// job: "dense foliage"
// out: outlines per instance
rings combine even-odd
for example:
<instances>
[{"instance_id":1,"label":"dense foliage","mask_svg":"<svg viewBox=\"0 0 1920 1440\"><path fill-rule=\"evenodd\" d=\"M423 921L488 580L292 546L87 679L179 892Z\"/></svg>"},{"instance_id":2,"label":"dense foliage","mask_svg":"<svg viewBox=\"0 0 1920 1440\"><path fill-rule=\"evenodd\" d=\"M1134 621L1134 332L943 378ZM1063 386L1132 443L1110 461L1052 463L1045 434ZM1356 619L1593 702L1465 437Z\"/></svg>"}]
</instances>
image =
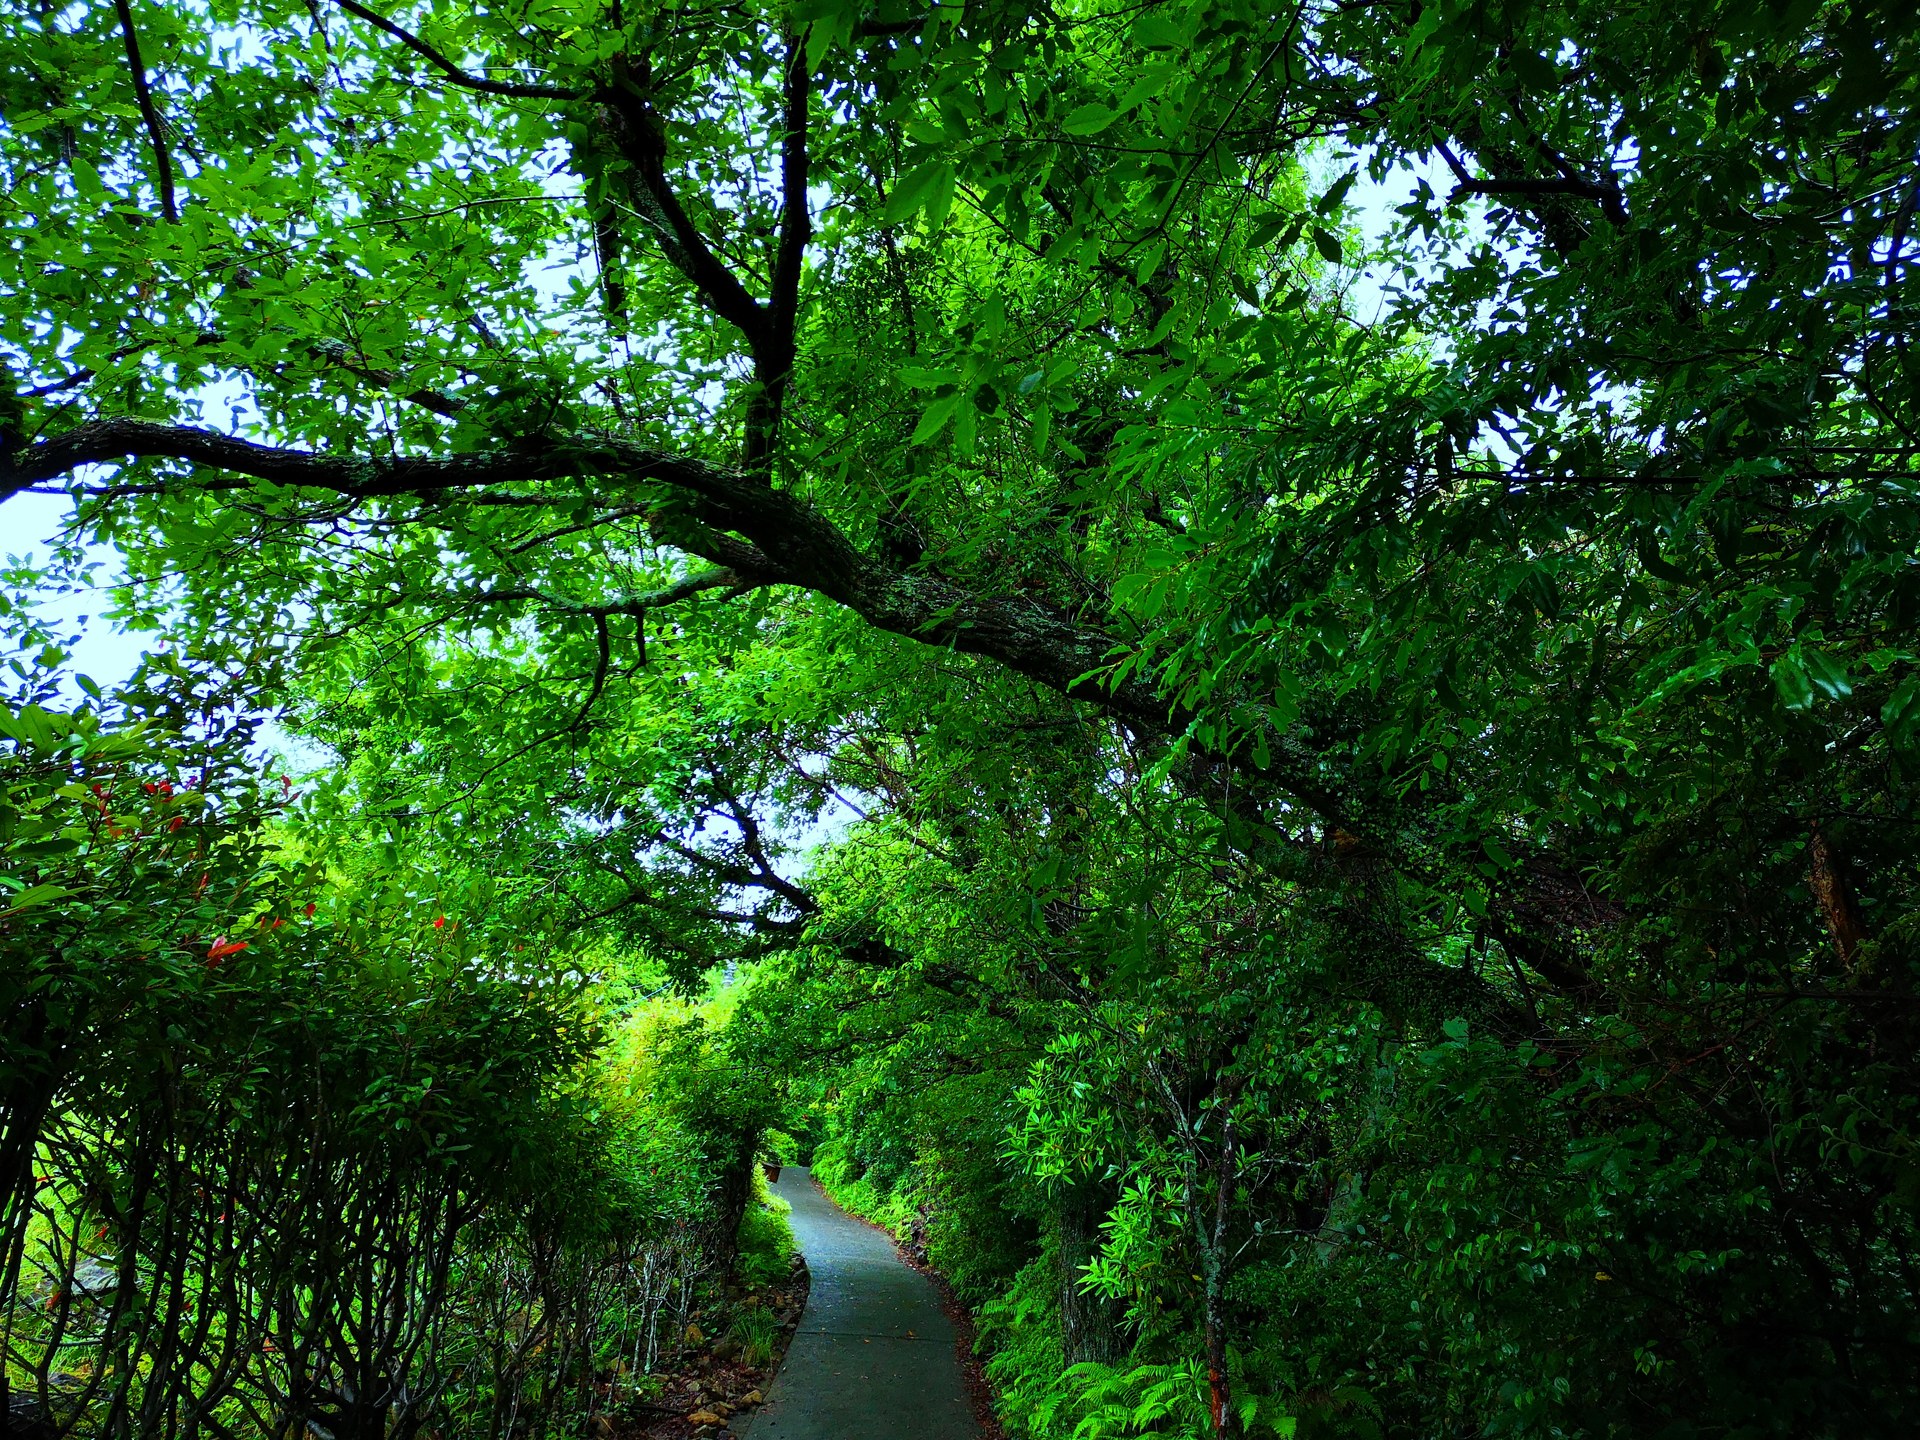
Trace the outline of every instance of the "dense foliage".
<instances>
[{"instance_id":1,"label":"dense foliage","mask_svg":"<svg viewBox=\"0 0 1920 1440\"><path fill-rule=\"evenodd\" d=\"M980 1310L1007 1421L1022 1434L1896 1436L1920 1421L1920 1072L1913 786L1920 757L1920 375L1912 349L1920 24L1892 0L1098 4L550 0L31 6L9 0L0 75L6 206L0 494L69 493L68 565L107 542L128 567L120 611L199 657L270 640L241 687L329 759L300 826L246 839L257 796L223 801L221 866L287 872L244 905L191 891L202 851L112 851L86 883L9 870L8 965L56 934L61 991L0 979L29 1043L8 1057L4 1174L17 1197L37 1148L124 1142L162 1183L220 1159L230 1115L261 1115L262 1144L341 1158L271 1182L375 1226L418 1213L416 1265L466 1265L473 1244L537 1245L510 1217L537 1205L626 1245L681 1201L605 1188L547 1207L584 1166L512 1149L528 1133L685 1152L727 1249L767 1127L805 1131L832 1186L920 1239ZM284 1411L310 1382L427 1342L343 1330L295 1270L298 1325L258 1333L226 1319L167 1396L126 1363L125 1405L206 1406L241 1382ZM700 984L717 969L740 982L721 1011L651 1038L627 1128L579 1119L596 1075L628 1095L593 1015L618 975ZM360 1109L285 1103L314 1074L392 1077L391 1106L423 1105L410 1005L475 1069L448 1121L394 1137ZM106 767L136 765L107 731L15 707L23 816ZM118 1075L244 1035L262 1058L148 1127ZM165 959L176 937L250 935L286 919L224 971ZM266 1229L165 1251L217 1286ZM422 890L460 888L458 940L424 934ZM98 822L148 836L164 805L99 800ZM325 924L295 913L299 876L340 887ZM148 964L164 970L150 1003L118 1005Z\"/></svg>"},{"instance_id":2,"label":"dense foliage","mask_svg":"<svg viewBox=\"0 0 1920 1440\"><path fill-rule=\"evenodd\" d=\"M784 1221L754 1205L734 1135L767 1085L741 1084L697 1010L628 992L632 967L590 966L535 905L515 901L481 876L429 875L392 861L370 863L351 826L299 797L288 778L260 783L248 723L194 675L161 661L120 701L62 710L33 672L0 720L8 744L0 827L9 862L0 936L6 1027L0 1054L0 1140L5 1146L0 1298L10 1432L26 1436L412 1435L442 1430L501 1436L567 1430L639 1393L735 1260L784 1273ZM764 1124L745 1139L749 1166Z\"/></svg>"}]
</instances>

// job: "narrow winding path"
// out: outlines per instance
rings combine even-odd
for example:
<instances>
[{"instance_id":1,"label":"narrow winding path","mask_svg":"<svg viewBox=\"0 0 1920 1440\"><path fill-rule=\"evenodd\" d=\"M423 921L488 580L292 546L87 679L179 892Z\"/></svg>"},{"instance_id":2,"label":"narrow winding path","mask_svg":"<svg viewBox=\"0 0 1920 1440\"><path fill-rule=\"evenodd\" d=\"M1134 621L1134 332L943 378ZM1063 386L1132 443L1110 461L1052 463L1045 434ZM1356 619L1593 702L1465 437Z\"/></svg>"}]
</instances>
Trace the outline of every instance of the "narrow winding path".
<instances>
[{"instance_id":1,"label":"narrow winding path","mask_svg":"<svg viewBox=\"0 0 1920 1440\"><path fill-rule=\"evenodd\" d=\"M885 1234L846 1214L823 1195L805 1167L786 1167L774 1191L792 1205L791 1225L812 1277L807 1306L765 1404L739 1432L752 1440L974 1440L978 1436L962 1379L953 1329L930 1281L906 1264Z\"/></svg>"}]
</instances>

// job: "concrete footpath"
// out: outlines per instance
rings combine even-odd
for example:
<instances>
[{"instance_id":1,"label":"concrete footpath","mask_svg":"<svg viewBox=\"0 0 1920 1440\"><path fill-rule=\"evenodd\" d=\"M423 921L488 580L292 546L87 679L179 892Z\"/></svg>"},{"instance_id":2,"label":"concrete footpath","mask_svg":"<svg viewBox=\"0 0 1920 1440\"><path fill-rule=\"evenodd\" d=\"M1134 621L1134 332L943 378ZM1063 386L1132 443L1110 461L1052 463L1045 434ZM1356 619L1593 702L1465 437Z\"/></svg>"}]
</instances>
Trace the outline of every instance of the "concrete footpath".
<instances>
[{"instance_id":1,"label":"concrete footpath","mask_svg":"<svg viewBox=\"0 0 1920 1440\"><path fill-rule=\"evenodd\" d=\"M806 1168L789 1166L773 1190L792 1205L791 1225L812 1277L806 1308L763 1407L735 1432L752 1440L974 1440L978 1435L962 1379L953 1331L930 1281L906 1264L884 1233L846 1214L823 1195Z\"/></svg>"}]
</instances>

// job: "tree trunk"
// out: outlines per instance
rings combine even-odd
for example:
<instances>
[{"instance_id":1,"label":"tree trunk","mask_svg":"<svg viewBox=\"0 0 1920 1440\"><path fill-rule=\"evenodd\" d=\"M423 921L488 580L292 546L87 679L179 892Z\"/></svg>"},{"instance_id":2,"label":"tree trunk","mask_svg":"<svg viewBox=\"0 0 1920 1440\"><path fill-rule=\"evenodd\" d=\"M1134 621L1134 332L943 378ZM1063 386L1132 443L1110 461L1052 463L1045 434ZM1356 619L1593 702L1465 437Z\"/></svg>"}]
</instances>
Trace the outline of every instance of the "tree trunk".
<instances>
[{"instance_id":1,"label":"tree trunk","mask_svg":"<svg viewBox=\"0 0 1920 1440\"><path fill-rule=\"evenodd\" d=\"M1231 1407L1230 1383L1226 1371L1225 1327L1217 1280L1212 1272L1207 1278L1205 1314L1205 1342L1209 1387L1209 1412L1214 1434L1224 1440L1237 1433L1236 1418ZM1216 1268L1210 1263L1209 1272Z\"/></svg>"},{"instance_id":2,"label":"tree trunk","mask_svg":"<svg viewBox=\"0 0 1920 1440\"><path fill-rule=\"evenodd\" d=\"M1204 1322L1210 1417L1216 1440L1228 1440L1239 1433L1227 1372L1225 1294L1227 1275L1227 1220L1236 1167L1236 1128L1231 1116L1225 1120L1214 1175L1214 1213L1210 1230L1203 1230L1200 1249L1204 1284Z\"/></svg>"},{"instance_id":3,"label":"tree trunk","mask_svg":"<svg viewBox=\"0 0 1920 1440\"><path fill-rule=\"evenodd\" d=\"M1844 859L1823 827L1815 823L1809 838L1809 887L1819 907L1841 965L1849 973L1854 972L1857 953L1868 934L1846 875Z\"/></svg>"},{"instance_id":4,"label":"tree trunk","mask_svg":"<svg viewBox=\"0 0 1920 1440\"><path fill-rule=\"evenodd\" d=\"M1099 1252L1098 1228L1111 1202L1109 1187L1097 1183L1070 1187L1060 1199L1059 1216L1058 1282L1064 1362L1069 1365L1087 1362L1110 1364L1123 1353L1116 1305L1105 1297L1086 1293L1080 1285L1083 1268Z\"/></svg>"},{"instance_id":5,"label":"tree trunk","mask_svg":"<svg viewBox=\"0 0 1920 1440\"><path fill-rule=\"evenodd\" d=\"M752 1184L760 1135L757 1130L735 1138L733 1150L721 1172L715 1188L717 1234L714 1248L724 1274L730 1268L738 1249L738 1232L752 1197Z\"/></svg>"}]
</instances>

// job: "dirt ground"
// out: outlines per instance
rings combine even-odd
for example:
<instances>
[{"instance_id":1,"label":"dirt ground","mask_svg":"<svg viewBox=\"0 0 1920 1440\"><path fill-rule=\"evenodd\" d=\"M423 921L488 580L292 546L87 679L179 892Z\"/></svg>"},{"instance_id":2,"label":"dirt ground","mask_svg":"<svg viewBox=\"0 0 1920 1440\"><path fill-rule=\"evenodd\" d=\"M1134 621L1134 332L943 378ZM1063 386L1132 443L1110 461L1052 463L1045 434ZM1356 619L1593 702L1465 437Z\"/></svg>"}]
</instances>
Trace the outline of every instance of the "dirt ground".
<instances>
[{"instance_id":1,"label":"dirt ground","mask_svg":"<svg viewBox=\"0 0 1920 1440\"><path fill-rule=\"evenodd\" d=\"M711 1307L690 1317L689 1340L666 1373L660 1391L648 1399L630 1399L591 1419L588 1434L597 1440L727 1440L734 1419L761 1405L804 1309L810 1280L804 1263L797 1255L786 1281L756 1290L737 1285L722 1307ZM777 1326L772 1360L761 1366L748 1365L726 1333L733 1309L762 1303L773 1312Z\"/></svg>"}]
</instances>

